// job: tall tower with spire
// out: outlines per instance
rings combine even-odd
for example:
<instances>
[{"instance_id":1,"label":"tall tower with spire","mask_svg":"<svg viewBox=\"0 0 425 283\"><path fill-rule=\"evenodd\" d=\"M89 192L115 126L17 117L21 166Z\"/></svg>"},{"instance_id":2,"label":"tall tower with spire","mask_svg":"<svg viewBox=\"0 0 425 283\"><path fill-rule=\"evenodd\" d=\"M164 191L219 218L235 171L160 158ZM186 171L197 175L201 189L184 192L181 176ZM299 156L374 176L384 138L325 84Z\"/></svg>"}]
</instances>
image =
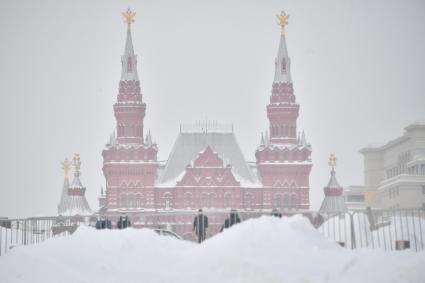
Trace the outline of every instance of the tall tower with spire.
<instances>
[{"instance_id":1,"label":"tall tower with spire","mask_svg":"<svg viewBox=\"0 0 425 283\"><path fill-rule=\"evenodd\" d=\"M259 173L264 189L264 195L263 195L265 207L276 208L309 209L309 176L311 169L311 146L306 140L304 132L297 134L297 120L299 113L299 104L296 103L291 75L290 64L286 42L286 33L285 29L288 23L289 16L283 11L277 17L281 30L280 41L277 56L275 62L275 71L270 102L267 106L267 117L269 121L269 128L266 132L265 139L262 137L261 143L256 152L256 159Z\"/></svg>"},{"instance_id":2,"label":"tall tower with spire","mask_svg":"<svg viewBox=\"0 0 425 283\"><path fill-rule=\"evenodd\" d=\"M153 143L149 132L144 141L143 126L143 122L147 105L143 102L137 70L137 56L135 55L132 41L131 26L134 20L136 13L128 9L126 12L122 13L124 20L127 25L127 34L124 52L121 58L122 68L121 79L119 83L119 91L117 97L117 102L113 105L116 122L116 131L111 135L110 139L102 153L104 161L103 164L103 170L106 180L106 211L113 209L134 210L153 207L154 199L154 195L153 188L157 174L158 163L157 162L157 145Z\"/></svg>"}]
</instances>

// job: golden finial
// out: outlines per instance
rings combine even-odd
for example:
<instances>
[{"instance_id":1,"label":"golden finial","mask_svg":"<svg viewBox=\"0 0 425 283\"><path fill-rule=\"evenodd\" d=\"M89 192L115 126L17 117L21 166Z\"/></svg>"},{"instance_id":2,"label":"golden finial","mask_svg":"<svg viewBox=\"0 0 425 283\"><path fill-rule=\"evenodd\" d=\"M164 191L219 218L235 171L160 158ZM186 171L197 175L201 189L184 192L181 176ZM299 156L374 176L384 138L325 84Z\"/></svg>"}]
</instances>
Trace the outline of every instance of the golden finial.
<instances>
[{"instance_id":1,"label":"golden finial","mask_svg":"<svg viewBox=\"0 0 425 283\"><path fill-rule=\"evenodd\" d=\"M75 154L73 160L73 164L75 168L75 173L79 174L80 172L81 163L79 154Z\"/></svg>"},{"instance_id":2,"label":"golden finial","mask_svg":"<svg viewBox=\"0 0 425 283\"><path fill-rule=\"evenodd\" d=\"M122 15L124 19L124 22L126 22L128 26L128 31L132 30L131 29L131 24L134 23L134 18L136 14L136 12L132 12L129 7L126 12L122 12Z\"/></svg>"},{"instance_id":3,"label":"golden finial","mask_svg":"<svg viewBox=\"0 0 425 283\"><path fill-rule=\"evenodd\" d=\"M71 165L71 162L67 159L69 158L65 158L65 159L62 163L61 161L62 168L64 172L64 177L67 178L68 178L68 172Z\"/></svg>"},{"instance_id":4,"label":"golden finial","mask_svg":"<svg viewBox=\"0 0 425 283\"><path fill-rule=\"evenodd\" d=\"M281 14L276 16L278 17L277 18L279 22L278 24L280 25L281 29L281 33L284 34L285 34L285 27L288 23L288 20L290 15L285 13L286 12L282 10Z\"/></svg>"},{"instance_id":5,"label":"golden finial","mask_svg":"<svg viewBox=\"0 0 425 283\"><path fill-rule=\"evenodd\" d=\"M328 165L332 167L332 171L334 171L334 168L336 165L337 158L336 158L335 154L332 153L329 158Z\"/></svg>"}]
</instances>

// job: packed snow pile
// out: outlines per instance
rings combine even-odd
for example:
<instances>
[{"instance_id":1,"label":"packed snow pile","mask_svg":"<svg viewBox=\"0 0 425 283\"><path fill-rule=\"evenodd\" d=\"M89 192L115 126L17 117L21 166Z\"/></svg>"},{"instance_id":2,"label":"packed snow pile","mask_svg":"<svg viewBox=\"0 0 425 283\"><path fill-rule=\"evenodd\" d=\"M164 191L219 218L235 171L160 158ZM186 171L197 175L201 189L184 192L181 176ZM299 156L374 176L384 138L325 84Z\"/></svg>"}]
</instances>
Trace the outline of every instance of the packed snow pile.
<instances>
[{"instance_id":1,"label":"packed snow pile","mask_svg":"<svg viewBox=\"0 0 425 283\"><path fill-rule=\"evenodd\" d=\"M281 218L265 217L249 220L235 226L199 245L170 237L160 236L149 229L97 230L87 227L80 227L73 236L50 239L38 245L15 247L7 255L0 257L0 266L1 282L146 282L245 282L286 282L290 283L351 282L396 282L423 283L425 278L425 252L401 251L391 252L374 249L348 250L324 238L302 215L289 218Z\"/></svg>"}]
</instances>

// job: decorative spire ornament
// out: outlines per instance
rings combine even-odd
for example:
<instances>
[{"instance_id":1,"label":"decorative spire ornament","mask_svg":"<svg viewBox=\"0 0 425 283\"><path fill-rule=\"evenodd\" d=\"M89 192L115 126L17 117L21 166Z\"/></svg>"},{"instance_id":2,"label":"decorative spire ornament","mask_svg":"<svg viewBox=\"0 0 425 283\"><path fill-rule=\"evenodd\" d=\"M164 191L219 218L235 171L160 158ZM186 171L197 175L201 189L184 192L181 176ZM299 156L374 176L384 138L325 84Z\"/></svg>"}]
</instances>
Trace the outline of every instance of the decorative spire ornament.
<instances>
[{"instance_id":1,"label":"decorative spire ornament","mask_svg":"<svg viewBox=\"0 0 425 283\"><path fill-rule=\"evenodd\" d=\"M127 23L128 27L128 31L132 30L131 29L131 24L134 23L134 18L136 14L136 12L132 12L129 7L126 12L122 12L122 15L124 19L124 22Z\"/></svg>"},{"instance_id":2,"label":"decorative spire ornament","mask_svg":"<svg viewBox=\"0 0 425 283\"><path fill-rule=\"evenodd\" d=\"M65 158L65 159L62 163L61 161L62 169L64 172L64 176L67 180L68 176L68 174L71 164L71 162L67 159L69 158Z\"/></svg>"},{"instance_id":3,"label":"decorative spire ornament","mask_svg":"<svg viewBox=\"0 0 425 283\"><path fill-rule=\"evenodd\" d=\"M80 169L81 165L80 156L79 154L75 154L73 159L73 163L75 170L75 174L80 174Z\"/></svg>"},{"instance_id":4,"label":"decorative spire ornament","mask_svg":"<svg viewBox=\"0 0 425 283\"><path fill-rule=\"evenodd\" d=\"M332 153L329 158L328 164L332 169L333 172L336 165L337 158L336 158L335 154Z\"/></svg>"},{"instance_id":5,"label":"decorative spire ornament","mask_svg":"<svg viewBox=\"0 0 425 283\"><path fill-rule=\"evenodd\" d=\"M288 25L288 20L290 15L285 13L285 12L286 11L282 10L281 14L276 16L279 22L280 23L278 23L281 29L281 34L285 34L285 26Z\"/></svg>"}]
</instances>

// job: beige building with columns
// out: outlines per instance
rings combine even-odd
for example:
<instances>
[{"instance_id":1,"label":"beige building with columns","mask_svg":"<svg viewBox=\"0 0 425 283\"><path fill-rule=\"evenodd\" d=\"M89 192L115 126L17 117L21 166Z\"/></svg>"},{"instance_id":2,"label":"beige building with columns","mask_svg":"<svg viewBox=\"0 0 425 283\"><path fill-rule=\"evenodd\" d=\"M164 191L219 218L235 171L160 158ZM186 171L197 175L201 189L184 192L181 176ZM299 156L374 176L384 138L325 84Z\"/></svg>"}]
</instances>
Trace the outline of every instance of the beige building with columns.
<instances>
[{"instance_id":1,"label":"beige building with columns","mask_svg":"<svg viewBox=\"0 0 425 283\"><path fill-rule=\"evenodd\" d=\"M364 157L364 163L365 191L373 192L373 199L372 206L385 209L410 208L425 208L425 122L416 122L406 127L403 135L380 146L369 146L360 150Z\"/></svg>"}]
</instances>

